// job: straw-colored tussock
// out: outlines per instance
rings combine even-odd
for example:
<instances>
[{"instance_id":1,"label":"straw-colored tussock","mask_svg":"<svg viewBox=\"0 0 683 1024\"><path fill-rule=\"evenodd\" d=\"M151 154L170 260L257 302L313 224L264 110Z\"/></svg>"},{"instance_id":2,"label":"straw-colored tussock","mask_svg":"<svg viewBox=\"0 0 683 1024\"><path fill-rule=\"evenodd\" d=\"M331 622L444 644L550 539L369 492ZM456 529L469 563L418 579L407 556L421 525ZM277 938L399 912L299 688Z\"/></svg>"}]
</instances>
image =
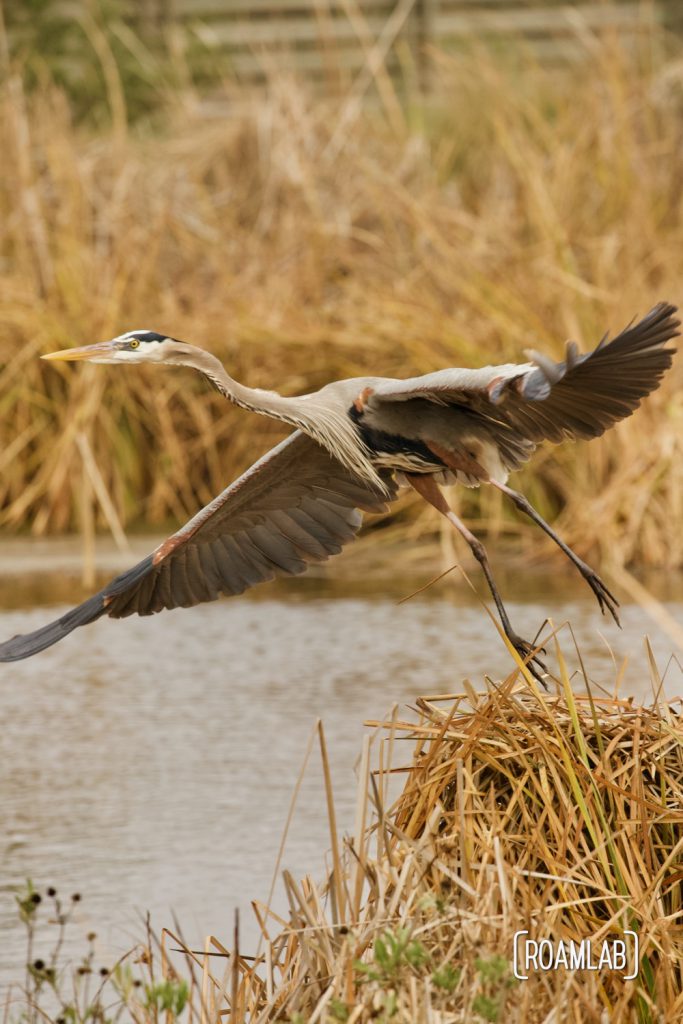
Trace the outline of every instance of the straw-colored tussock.
<instances>
[{"instance_id":1,"label":"straw-colored tussock","mask_svg":"<svg viewBox=\"0 0 683 1024\"><path fill-rule=\"evenodd\" d=\"M229 943L207 940L206 951L228 956L186 956L194 976L195 1010L206 1021L364 1022L374 1020L407 1024L493 1021L597 1024L639 1021L675 1022L683 1019L683 732L679 703L642 708L631 701L573 695L560 658L562 685L553 697L519 683L517 674L484 692L420 698L417 724L394 715L365 741L360 761L356 822L353 836L338 843L322 728L320 732L332 839L332 869L324 884L283 876L291 910L287 921L254 904L264 935L257 958L234 956ZM636 980L623 980L629 969L530 971L528 981L513 978L513 934L521 929L554 943L591 939L595 964L604 939L623 938L625 930L638 933L641 962ZM404 790L392 804L388 788L400 770L407 772Z\"/></svg>"},{"instance_id":2,"label":"straw-colored tussock","mask_svg":"<svg viewBox=\"0 0 683 1024\"><path fill-rule=\"evenodd\" d=\"M681 64L667 58L665 37L653 31L636 51L585 34L586 62L573 69L543 70L523 51L434 54L433 95L424 98L407 77L394 94L387 78L379 101L364 106L352 90L326 102L289 78L274 76L259 98L226 81L224 117L205 118L194 93L173 95L164 131L151 137L120 122L95 137L74 126L65 98L51 86L26 98L16 77L0 85L0 523L41 534L73 528L82 520L83 436L123 523L175 524L192 514L281 435L280 428L226 404L185 371L41 365L38 354L147 326L211 349L245 383L296 395L333 379L370 373L403 376L453 365L471 366L520 359L528 346L560 357L568 336L587 348L663 298L681 304L683 274ZM539 452L518 483L582 555L601 553L619 564L683 565L683 533L680 529L683 459L681 359L661 388L633 417L598 441ZM511 532L535 554L553 549L497 495L460 494L461 511L491 533ZM427 537L437 529L435 515L414 505L396 526ZM97 499L100 526L112 519Z\"/></svg>"}]
</instances>

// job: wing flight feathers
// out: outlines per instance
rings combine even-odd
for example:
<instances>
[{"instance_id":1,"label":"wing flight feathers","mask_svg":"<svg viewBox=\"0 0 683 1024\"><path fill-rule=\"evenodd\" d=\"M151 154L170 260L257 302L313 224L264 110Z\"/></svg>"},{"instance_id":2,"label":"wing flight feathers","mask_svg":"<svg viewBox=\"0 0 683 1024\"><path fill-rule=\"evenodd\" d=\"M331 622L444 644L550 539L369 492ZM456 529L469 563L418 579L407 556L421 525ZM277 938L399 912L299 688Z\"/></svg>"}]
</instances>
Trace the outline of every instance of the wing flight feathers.
<instances>
[{"instance_id":1,"label":"wing flight feathers","mask_svg":"<svg viewBox=\"0 0 683 1024\"><path fill-rule=\"evenodd\" d=\"M353 475L312 439L298 431L275 447L145 559L107 584L103 590L49 624L29 634L17 636L0 645L0 663L21 660L48 648L77 628L106 615L117 618L134 614L149 615L164 609L191 606L216 599L220 594L233 595L276 576L303 573L311 562L324 560L342 549L356 534L362 522L361 510L380 513L396 495L396 485L390 473L381 474L387 494Z\"/></svg>"},{"instance_id":2,"label":"wing flight feathers","mask_svg":"<svg viewBox=\"0 0 683 1024\"><path fill-rule=\"evenodd\" d=\"M592 352L580 355L575 342L567 342L564 362L556 362L542 353L528 351L531 362L524 364L507 364L472 370L451 369L398 382L383 382L374 391L368 404L423 398L438 404L460 406L517 434L522 441L537 442L547 440L558 442L568 437L591 438L601 435L608 427L631 414L645 397L658 387L663 374L671 365L675 349L665 346L680 333L676 307L667 303L659 303L640 321L631 325L609 342L606 335Z\"/></svg>"}]
</instances>

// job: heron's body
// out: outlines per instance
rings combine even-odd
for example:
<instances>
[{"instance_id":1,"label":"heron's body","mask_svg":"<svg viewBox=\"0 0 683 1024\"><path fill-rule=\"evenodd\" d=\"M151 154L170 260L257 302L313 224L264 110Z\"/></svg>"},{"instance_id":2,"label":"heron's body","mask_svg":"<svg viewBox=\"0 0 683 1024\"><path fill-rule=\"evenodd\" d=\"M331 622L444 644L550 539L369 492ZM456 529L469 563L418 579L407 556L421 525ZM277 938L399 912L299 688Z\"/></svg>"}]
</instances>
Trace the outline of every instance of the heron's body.
<instances>
[{"instance_id":1,"label":"heron's body","mask_svg":"<svg viewBox=\"0 0 683 1024\"><path fill-rule=\"evenodd\" d=\"M453 368L405 380L377 377L362 377L334 382L311 394L291 398L237 383L212 354L151 331L134 331L102 344L55 353L48 358L115 363L155 362L197 369L235 405L276 418L296 428L292 435L265 456L147 558L78 607L43 628L0 644L0 662L25 658L53 644L77 627L105 615L119 617L196 604L241 591L275 575L303 573L309 563L336 553L359 530L361 510L380 511L395 495L398 482L407 482L453 524L466 539L482 567L506 634L519 652L541 665L531 646L513 632L482 545L450 509L439 488L439 484L492 485L504 492L558 544L591 586L603 611L616 615L617 602L596 573L568 548L523 497L506 485L508 475L528 459L539 441L597 437L614 423L632 413L670 367L674 350L665 346L677 333L676 307L661 303L639 322L583 356L571 342L562 363L532 351L530 362L469 369Z\"/></svg>"},{"instance_id":2,"label":"heron's body","mask_svg":"<svg viewBox=\"0 0 683 1024\"><path fill-rule=\"evenodd\" d=\"M518 456L513 465L504 465L510 449L501 450L493 440L485 424L472 411L453 405L441 406L422 398L414 398L401 403L367 403L361 410L352 403L347 407L348 414L355 424L359 440L370 452L373 465L407 473L436 475L441 483L478 486L481 479L466 470L449 467L434 449L469 455L481 465L487 476L505 483L511 468L516 468L529 454L534 446L519 443ZM369 382L363 379L343 382L352 386L356 396L368 387L374 390L402 383L395 380L378 378Z\"/></svg>"}]
</instances>

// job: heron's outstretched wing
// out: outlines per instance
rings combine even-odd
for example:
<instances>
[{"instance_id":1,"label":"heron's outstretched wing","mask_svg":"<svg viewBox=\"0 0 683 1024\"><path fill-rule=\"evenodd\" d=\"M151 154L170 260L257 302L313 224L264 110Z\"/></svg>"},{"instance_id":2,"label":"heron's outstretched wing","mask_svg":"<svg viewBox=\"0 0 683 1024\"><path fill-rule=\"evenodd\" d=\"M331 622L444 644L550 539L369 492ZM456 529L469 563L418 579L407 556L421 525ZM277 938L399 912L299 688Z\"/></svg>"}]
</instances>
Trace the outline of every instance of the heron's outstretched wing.
<instances>
[{"instance_id":1,"label":"heron's outstretched wing","mask_svg":"<svg viewBox=\"0 0 683 1024\"><path fill-rule=\"evenodd\" d=\"M382 382L367 399L367 404L423 398L439 404L465 406L502 428L509 428L533 443L547 439L557 443L567 437L594 438L634 411L642 399L657 387L664 372L670 367L675 349L665 347L667 342L678 335L679 322L675 317L677 307L661 302L635 325L630 326L611 341L605 337L592 352L580 355L574 342L567 342L565 361L556 363L540 353L527 352L532 361L525 364L509 364L472 369L445 370L401 382Z\"/></svg>"},{"instance_id":2,"label":"heron's outstretched wing","mask_svg":"<svg viewBox=\"0 0 683 1024\"><path fill-rule=\"evenodd\" d=\"M110 582L104 589L58 619L29 634L17 636L0 645L0 661L16 661L30 656L61 640L74 629L106 615L117 618L133 614L148 615L164 609L193 606L225 595L239 594L255 584L282 575L303 573L310 562L323 560L336 553L356 534L363 520L359 509L379 513L396 494L396 486L389 472L381 475L388 492L384 494L348 471L311 438L297 431L274 448L140 563Z\"/></svg>"}]
</instances>

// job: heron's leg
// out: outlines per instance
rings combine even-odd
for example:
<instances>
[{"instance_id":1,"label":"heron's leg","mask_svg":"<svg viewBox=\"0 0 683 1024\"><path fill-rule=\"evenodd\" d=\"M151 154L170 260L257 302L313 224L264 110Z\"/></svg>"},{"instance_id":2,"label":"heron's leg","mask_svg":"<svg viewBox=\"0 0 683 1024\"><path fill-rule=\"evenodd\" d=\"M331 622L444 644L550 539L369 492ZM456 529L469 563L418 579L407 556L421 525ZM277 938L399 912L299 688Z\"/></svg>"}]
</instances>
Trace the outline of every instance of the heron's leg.
<instances>
[{"instance_id":1,"label":"heron's leg","mask_svg":"<svg viewBox=\"0 0 683 1024\"><path fill-rule=\"evenodd\" d=\"M522 658L528 658L534 650L534 645L523 639L514 631L492 573L485 547L451 509L433 477L429 475L403 473L409 483L423 498L431 504L457 529L467 542L474 556L480 565L497 608L505 634ZM536 654L529 659L528 666L541 685L546 686L540 672L546 673L546 667Z\"/></svg>"},{"instance_id":2,"label":"heron's leg","mask_svg":"<svg viewBox=\"0 0 683 1024\"><path fill-rule=\"evenodd\" d=\"M562 540L522 494L495 480L489 479L490 483L512 499L517 508L528 516L547 533L577 568L592 590L596 597L602 612L609 611L616 623L620 625L617 609L620 604L595 571L578 557L568 545Z\"/></svg>"}]
</instances>

